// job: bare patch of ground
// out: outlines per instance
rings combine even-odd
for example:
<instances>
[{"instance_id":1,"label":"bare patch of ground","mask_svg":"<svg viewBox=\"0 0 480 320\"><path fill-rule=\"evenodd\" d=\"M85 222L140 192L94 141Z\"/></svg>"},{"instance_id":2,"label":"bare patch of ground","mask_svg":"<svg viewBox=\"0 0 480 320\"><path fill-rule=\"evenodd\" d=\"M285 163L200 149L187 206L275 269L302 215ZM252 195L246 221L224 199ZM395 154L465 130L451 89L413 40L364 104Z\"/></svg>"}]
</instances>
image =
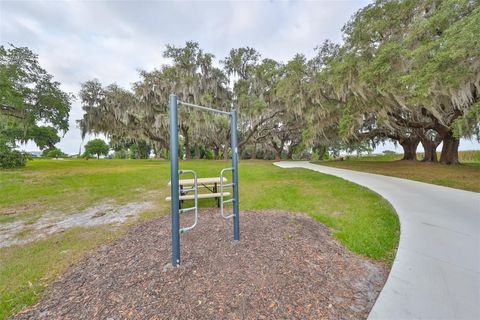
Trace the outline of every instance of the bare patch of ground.
<instances>
[{"instance_id":1,"label":"bare patch of ground","mask_svg":"<svg viewBox=\"0 0 480 320\"><path fill-rule=\"evenodd\" d=\"M330 229L305 215L271 211L241 213L241 241L233 241L231 221L222 219L217 209L202 210L198 227L182 236L181 248L183 261L181 267L173 268L169 265L171 240L170 217L166 216L143 222L134 227L123 237L103 246L79 262L50 287L40 303L17 315L14 319L351 319L361 319L367 317L387 277L386 267L382 264L357 255L348 251L331 237ZM182 214L182 225L188 225L190 217Z\"/></svg>"},{"instance_id":2,"label":"bare patch of ground","mask_svg":"<svg viewBox=\"0 0 480 320\"><path fill-rule=\"evenodd\" d=\"M26 211L35 208L36 205L34 204L21 204L23 205L19 205L14 208L0 208L0 216L9 216L16 215L18 214Z\"/></svg>"},{"instance_id":3,"label":"bare patch of ground","mask_svg":"<svg viewBox=\"0 0 480 320\"><path fill-rule=\"evenodd\" d=\"M67 215L59 213L45 213L39 219L32 223L19 220L0 224L0 248L24 244L44 238L52 234L76 227L87 227L105 224L116 223L122 223L131 217L135 217L140 213L154 207L151 202L133 202L122 205L117 205L110 203L106 203L91 207L77 213Z\"/></svg>"}]
</instances>

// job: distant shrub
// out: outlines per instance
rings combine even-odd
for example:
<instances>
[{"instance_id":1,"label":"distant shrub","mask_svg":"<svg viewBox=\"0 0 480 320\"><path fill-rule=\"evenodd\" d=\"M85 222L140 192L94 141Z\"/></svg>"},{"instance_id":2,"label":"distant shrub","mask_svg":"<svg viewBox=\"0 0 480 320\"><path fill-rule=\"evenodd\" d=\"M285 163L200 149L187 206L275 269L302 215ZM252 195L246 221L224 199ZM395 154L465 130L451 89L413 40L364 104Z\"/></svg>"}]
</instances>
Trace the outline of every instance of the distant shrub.
<instances>
[{"instance_id":1,"label":"distant shrub","mask_svg":"<svg viewBox=\"0 0 480 320\"><path fill-rule=\"evenodd\" d=\"M117 151L115 151L114 156L115 159L125 159L129 158L129 150L121 149Z\"/></svg>"},{"instance_id":2,"label":"distant shrub","mask_svg":"<svg viewBox=\"0 0 480 320\"><path fill-rule=\"evenodd\" d=\"M149 159L150 154L151 150L150 146L145 142L140 141L135 144L130 145L130 159Z\"/></svg>"},{"instance_id":3,"label":"distant shrub","mask_svg":"<svg viewBox=\"0 0 480 320\"><path fill-rule=\"evenodd\" d=\"M47 151L47 157L54 158L61 158L68 157L68 155L63 152L59 149L57 148L53 148L55 149L51 149L48 153Z\"/></svg>"},{"instance_id":4,"label":"distant shrub","mask_svg":"<svg viewBox=\"0 0 480 320\"><path fill-rule=\"evenodd\" d=\"M214 152L211 150L206 150L204 153L204 157L207 159L212 160L210 159L214 159Z\"/></svg>"},{"instance_id":5,"label":"distant shrub","mask_svg":"<svg viewBox=\"0 0 480 320\"><path fill-rule=\"evenodd\" d=\"M25 166L27 161L29 158L27 154L16 150L14 150L8 146L5 145L1 146L0 144L0 167L4 169L12 168L23 167Z\"/></svg>"},{"instance_id":6,"label":"distant shrub","mask_svg":"<svg viewBox=\"0 0 480 320\"><path fill-rule=\"evenodd\" d=\"M298 160L311 160L312 158L312 153L307 149L303 149L299 152L294 154L293 159ZM316 159L318 158L318 154L316 154Z\"/></svg>"}]
</instances>

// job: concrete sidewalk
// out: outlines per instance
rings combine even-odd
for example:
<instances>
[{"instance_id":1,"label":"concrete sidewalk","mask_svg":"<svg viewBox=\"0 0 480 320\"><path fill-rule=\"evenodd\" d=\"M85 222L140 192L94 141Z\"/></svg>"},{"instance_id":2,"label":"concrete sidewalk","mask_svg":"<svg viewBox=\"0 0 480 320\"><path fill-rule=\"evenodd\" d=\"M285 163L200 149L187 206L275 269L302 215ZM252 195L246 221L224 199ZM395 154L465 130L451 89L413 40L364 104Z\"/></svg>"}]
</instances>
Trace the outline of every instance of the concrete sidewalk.
<instances>
[{"instance_id":1,"label":"concrete sidewalk","mask_svg":"<svg viewBox=\"0 0 480 320\"><path fill-rule=\"evenodd\" d=\"M304 168L340 177L371 189L385 198L393 205L400 219L401 233L399 246L393 266L387 281L370 314L368 319L480 319L480 193L465 191L397 178L318 165L307 162L279 162L274 164L283 168Z\"/></svg>"}]
</instances>

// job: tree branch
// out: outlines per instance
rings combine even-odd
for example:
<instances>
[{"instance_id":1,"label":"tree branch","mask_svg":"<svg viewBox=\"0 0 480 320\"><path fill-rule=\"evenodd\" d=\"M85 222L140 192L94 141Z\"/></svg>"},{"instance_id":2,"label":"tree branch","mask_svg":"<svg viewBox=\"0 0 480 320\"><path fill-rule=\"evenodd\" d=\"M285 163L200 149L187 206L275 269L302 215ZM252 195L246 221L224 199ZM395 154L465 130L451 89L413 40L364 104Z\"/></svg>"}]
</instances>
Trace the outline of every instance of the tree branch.
<instances>
[{"instance_id":1,"label":"tree branch","mask_svg":"<svg viewBox=\"0 0 480 320\"><path fill-rule=\"evenodd\" d=\"M258 129L260 126L269 120L273 119L275 116L283 112L285 110L281 109L274 112L267 117L263 118L263 115L261 118L252 128L246 138L238 144L238 148L240 149L241 148L250 140L253 135Z\"/></svg>"}]
</instances>

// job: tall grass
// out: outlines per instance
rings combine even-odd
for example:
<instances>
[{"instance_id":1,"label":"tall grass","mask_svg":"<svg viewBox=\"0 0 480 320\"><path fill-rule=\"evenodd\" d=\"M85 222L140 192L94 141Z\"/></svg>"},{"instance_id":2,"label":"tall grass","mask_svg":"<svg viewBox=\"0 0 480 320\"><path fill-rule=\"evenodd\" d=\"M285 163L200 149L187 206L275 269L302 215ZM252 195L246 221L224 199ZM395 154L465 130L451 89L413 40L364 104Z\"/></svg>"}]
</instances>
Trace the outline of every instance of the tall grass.
<instances>
[{"instance_id":1,"label":"tall grass","mask_svg":"<svg viewBox=\"0 0 480 320\"><path fill-rule=\"evenodd\" d=\"M466 151L460 151L459 154L459 158L460 162L471 163L480 163L480 150L470 150Z\"/></svg>"}]
</instances>

